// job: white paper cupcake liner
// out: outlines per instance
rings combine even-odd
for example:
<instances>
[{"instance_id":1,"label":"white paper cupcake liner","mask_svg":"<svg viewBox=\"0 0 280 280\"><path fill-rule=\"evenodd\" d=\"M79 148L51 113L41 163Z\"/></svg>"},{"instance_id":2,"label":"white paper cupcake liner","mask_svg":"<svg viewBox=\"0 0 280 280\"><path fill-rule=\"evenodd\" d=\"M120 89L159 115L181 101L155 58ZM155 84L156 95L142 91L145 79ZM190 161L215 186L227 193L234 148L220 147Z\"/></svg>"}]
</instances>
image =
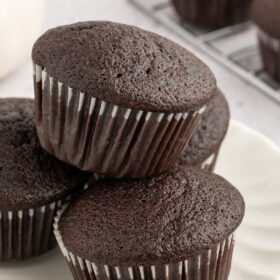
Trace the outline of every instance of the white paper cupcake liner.
<instances>
[{"instance_id":1,"label":"white paper cupcake liner","mask_svg":"<svg viewBox=\"0 0 280 280\"><path fill-rule=\"evenodd\" d=\"M219 150L218 148L218 150L208 157L201 165L201 169L211 172L213 172L216 166L217 161L219 153L220 148Z\"/></svg>"},{"instance_id":2,"label":"white paper cupcake liner","mask_svg":"<svg viewBox=\"0 0 280 280\"><path fill-rule=\"evenodd\" d=\"M0 261L5 261L22 260L45 253L54 247L56 243L53 233L53 227L54 218L58 209L61 205L61 201L57 201L40 207L16 211L0 211Z\"/></svg>"},{"instance_id":3,"label":"white paper cupcake liner","mask_svg":"<svg viewBox=\"0 0 280 280\"><path fill-rule=\"evenodd\" d=\"M36 105L36 123L38 134L41 144L46 150L60 159L85 170L94 172L112 177L132 177L137 178L148 177L165 171L174 166L182 150L193 134L200 118L206 107L194 112L172 113L148 112L121 107L98 99L78 91L64 84L50 76L41 66L34 65L34 82Z\"/></svg>"},{"instance_id":4,"label":"white paper cupcake liner","mask_svg":"<svg viewBox=\"0 0 280 280\"><path fill-rule=\"evenodd\" d=\"M175 263L159 265L137 266L112 266L105 264L103 265L94 263L75 255L66 248L63 242L59 229L59 221L62 214L66 207L62 208L64 209L59 210L55 218L54 229L54 233L61 250L67 262L75 280L227 280L230 271L234 242L234 238L232 234L226 239L215 247L189 259Z\"/></svg>"},{"instance_id":5,"label":"white paper cupcake liner","mask_svg":"<svg viewBox=\"0 0 280 280\"><path fill-rule=\"evenodd\" d=\"M271 36L262 30L260 28L258 34L259 39L261 52L265 69L268 71L272 78L274 78L279 81L280 81L280 67L279 69L280 61L280 39L275 38Z\"/></svg>"}]
</instances>

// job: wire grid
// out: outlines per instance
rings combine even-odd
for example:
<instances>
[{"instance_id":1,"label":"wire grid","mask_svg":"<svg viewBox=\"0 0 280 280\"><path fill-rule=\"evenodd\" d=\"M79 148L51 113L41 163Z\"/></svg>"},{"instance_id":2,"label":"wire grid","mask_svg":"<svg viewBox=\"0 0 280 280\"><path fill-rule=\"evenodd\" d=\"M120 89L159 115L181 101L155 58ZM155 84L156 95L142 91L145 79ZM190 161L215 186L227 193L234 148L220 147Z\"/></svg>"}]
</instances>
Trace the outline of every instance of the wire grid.
<instances>
[{"instance_id":1,"label":"wire grid","mask_svg":"<svg viewBox=\"0 0 280 280\"><path fill-rule=\"evenodd\" d=\"M185 22L176 14L170 1L166 0L128 0L141 10L189 43L195 46L207 54L239 76L253 85L267 95L280 103L280 84L273 80L264 69L261 58L257 38L257 29L252 22L248 22L215 30L204 29Z\"/></svg>"}]
</instances>

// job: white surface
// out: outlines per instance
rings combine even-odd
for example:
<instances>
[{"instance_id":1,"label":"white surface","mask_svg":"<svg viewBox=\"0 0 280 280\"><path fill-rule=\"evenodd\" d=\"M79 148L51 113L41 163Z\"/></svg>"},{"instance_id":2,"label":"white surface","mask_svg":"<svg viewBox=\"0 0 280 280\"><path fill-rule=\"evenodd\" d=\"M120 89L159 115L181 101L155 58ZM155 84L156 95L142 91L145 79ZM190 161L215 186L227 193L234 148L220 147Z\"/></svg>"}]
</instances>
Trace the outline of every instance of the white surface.
<instances>
[{"instance_id":1,"label":"white surface","mask_svg":"<svg viewBox=\"0 0 280 280\"><path fill-rule=\"evenodd\" d=\"M45 29L62 24L85 20L108 20L121 22L136 25L162 34L182 44L192 50L208 63L217 76L218 83L225 93L230 103L232 114L234 118L260 131L279 145L280 145L280 106L273 101L264 96L254 88L231 73L216 63L195 50L184 43L173 34L172 34L133 7L127 0L72 0L47 0L47 17L44 30ZM4 80L0 81L0 96L33 96L31 61L29 59L17 72Z\"/></svg>"},{"instance_id":2,"label":"white surface","mask_svg":"<svg viewBox=\"0 0 280 280\"><path fill-rule=\"evenodd\" d=\"M280 161L280 149L263 136L239 123L232 120L228 134L222 148L218 163L217 172L225 177L236 186L238 186L246 201L246 213L244 221L238 231L236 237L236 249L234 255L233 267L230 280L277 280L277 276L280 276L280 188L280 175L279 171ZM61 254L58 249L40 257L32 260L14 264L0 264L0 280L67 280L72 279L70 272Z\"/></svg>"},{"instance_id":3,"label":"white surface","mask_svg":"<svg viewBox=\"0 0 280 280\"><path fill-rule=\"evenodd\" d=\"M1 36L0 51L0 78L5 76L16 68L29 56L34 41L39 35L43 22L45 5L44 4L44 0L0 0L0 32Z\"/></svg>"},{"instance_id":4,"label":"white surface","mask_svg":"<svg viewBox=\"0 0 280 280\"><path fill-rule=\"evenodd\" d=\"M276 280L280 273L280 175L279 171L280 161L280 149L264 136L257 132L232 120L228 134L222 146L222 150L218 162L216 172L226 178L234 185L238 187L244 197L246 205L246 214L243 222L236 235L236 244L232 272L230 280Z\"/></svg>"}]
</instances>

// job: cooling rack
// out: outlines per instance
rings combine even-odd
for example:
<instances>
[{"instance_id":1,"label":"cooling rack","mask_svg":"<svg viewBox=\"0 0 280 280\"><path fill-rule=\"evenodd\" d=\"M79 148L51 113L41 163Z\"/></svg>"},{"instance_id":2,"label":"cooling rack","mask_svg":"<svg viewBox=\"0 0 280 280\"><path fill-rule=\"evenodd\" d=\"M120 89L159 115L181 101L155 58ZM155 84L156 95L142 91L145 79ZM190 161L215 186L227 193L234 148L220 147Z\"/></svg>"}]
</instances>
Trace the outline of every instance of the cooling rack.
<instances>
[{"instance_id":1,"label":"cooling rack","mask_svg":"<svg viewBox=\"0 0 280 280\"><path fill-rule=\"evenodd\" d=\"M172 4L167 0L128 0L134 5L174 33L179 36L187 42L195 46L229 69L234 73L261 90L263 93L277 101L280 102L280 84L273 80L264 69L261 59L257 39L257 30L253 23L249 22L214 30L201 29L180 19L173 8Z\"/></svg>"}]
</instances>

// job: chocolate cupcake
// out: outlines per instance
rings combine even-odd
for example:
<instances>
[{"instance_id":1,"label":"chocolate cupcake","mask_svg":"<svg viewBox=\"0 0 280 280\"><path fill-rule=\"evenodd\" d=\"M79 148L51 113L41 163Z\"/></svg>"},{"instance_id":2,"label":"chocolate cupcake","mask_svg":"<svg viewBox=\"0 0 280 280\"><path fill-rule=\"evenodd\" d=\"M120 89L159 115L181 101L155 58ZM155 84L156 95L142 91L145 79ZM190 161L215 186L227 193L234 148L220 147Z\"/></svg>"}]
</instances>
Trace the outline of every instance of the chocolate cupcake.
<instances>
[{"instance_id":1,"label":"chocolate cupcake","mask_svg":"<svg viewBox=\"0 0 280 280\"><path fill-rule=\"evenodd\" d=\"M50 30L40 37L35 44L33 49L35 92L36 100L37 128L41 144L48 152L65 161L82 169L114 177L130 177L141 178L164 172L174 166L180 155L183 148L193 134L200 116L214 95L216 84L215 78L207 66L187 50L161 36L131 26L108 22L84 22L58 27Z\"/></svg>"},{"instance_id":2,"label":"chocolate cupcake","mask_svg":"<svg viewBox=\"0 0 280 280\"><path fill-rule=\"evenodd\" d=\"M218 156L221 144L226 134L229 125L230 115L229 107L226 99L222 92L217 88L217 93L205 112L202 117L198 126L197 130L190 140L189 144L183 152L179 160L179 165L184 166L197 166L201 168L212 172L214 170Z\"/></svg>"},{"instance_id":3,"label":"chocolate cupcake","mask_svg":"<svg viewBox=\"0 0 280 280\"><path fill-rule=\"evenodd\" d=\"M240 23L241 23L249 19L249 10L252 0L222 0L224 1L216 0L172 0L175 8L178 14L185 20L203 27L214 28L219 28Z\"/></svg>"},{"instance_id":4,"label":"chocolate cupcake","mask_svg":"<svg viewBox=\"0 0 280 280\"><path fill-rule=\"evenodd\" d=\"M280 10L280 1L276 0L256 0L252 6L252 17L259 29L259 41L261 52L262 57L265 69L267 70L271 77L280 82L280 18L279 14Z\"/></svg>"},{"instance_id":5,"label":"chocolate cupcake","mask_svg":"<svg viewBox=\"0 0 280 280\"><path fill-rule=\"evenodd\" d=\"M93 182L92 187L84 193L71 205L64 212L60 211L55 223L55 234L64 255L76 280L103 279L121 280L126 279L151 279L158 280L205 279L226 280L229 274L234 243L233 234L241 222L244 214L244 202L241 195L232 185L222 178L199 169L189 169L177 167L173 170L149 179L136 180L120 179L105 179Z\"/></svg>"},{"instance_id":6,"label":"chocolate cupcake","mask_svg":"<svg viewBox=\"0 0 280 280\"><path fill-rule=\"evenodd\" d=\"M0 99L0 211L0 261L23 260L41 254L53 248L56 243L52 230L53 219L57 209L60 204L79 187L84 184L89 175L82 172L77 169L66 164L47 154L40 146L37 138L34 120L34 101L26 99Z\"/></svg>"}]
</instances>

